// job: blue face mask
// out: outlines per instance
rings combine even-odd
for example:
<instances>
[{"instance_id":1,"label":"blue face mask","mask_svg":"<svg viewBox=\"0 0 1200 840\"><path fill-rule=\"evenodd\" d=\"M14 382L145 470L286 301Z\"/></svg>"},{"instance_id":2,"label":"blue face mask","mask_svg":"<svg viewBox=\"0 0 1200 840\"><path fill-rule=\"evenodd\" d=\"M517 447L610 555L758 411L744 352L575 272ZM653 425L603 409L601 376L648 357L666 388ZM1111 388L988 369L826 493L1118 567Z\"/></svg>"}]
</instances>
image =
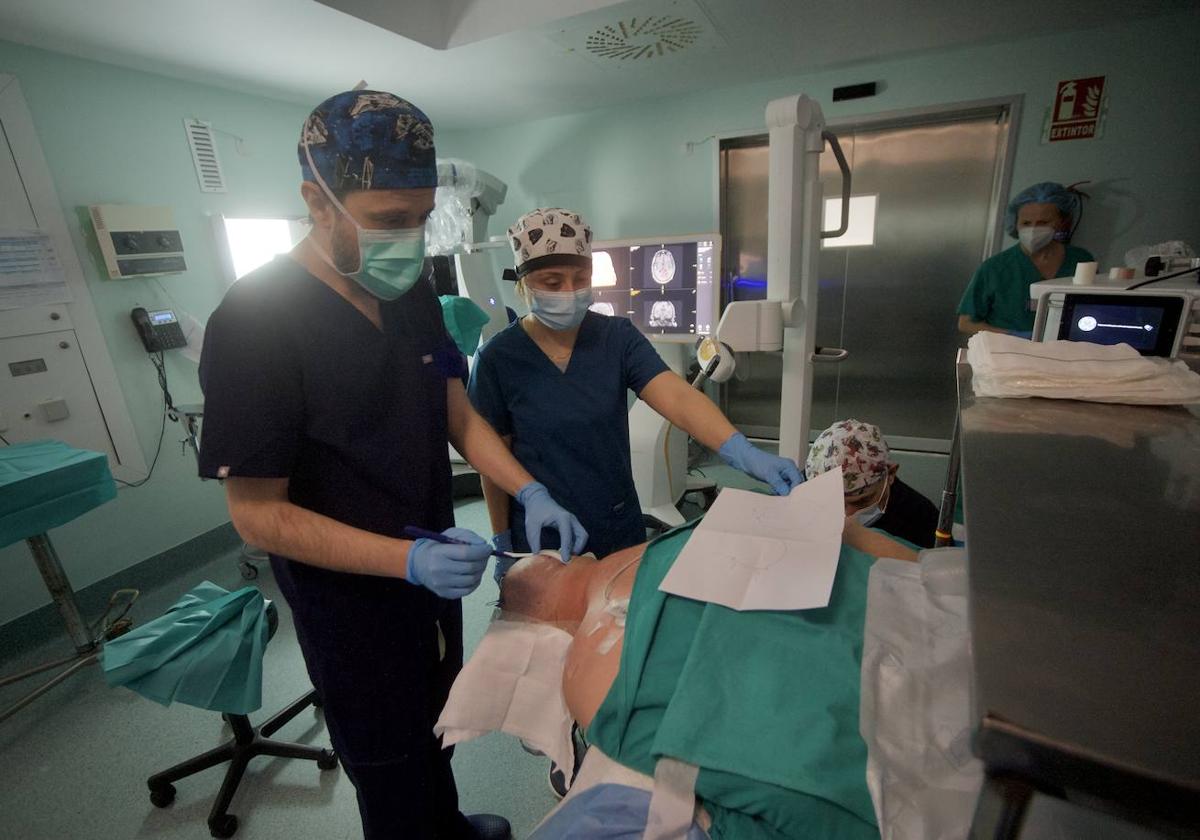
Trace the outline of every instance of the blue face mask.
<instances>
[{"instance_id":1,"label":"blue face mask","mask_svg":"<svg viewBox=\"0 0 1200 840\"><path fill-rule=\"evenodd\" d=\"M537 320L553 330L568 330L580 325L593 301L592 289L590 287L572 292L548 291L530 289L531 297L531 312Z\"/></svg>"}]
</instances>

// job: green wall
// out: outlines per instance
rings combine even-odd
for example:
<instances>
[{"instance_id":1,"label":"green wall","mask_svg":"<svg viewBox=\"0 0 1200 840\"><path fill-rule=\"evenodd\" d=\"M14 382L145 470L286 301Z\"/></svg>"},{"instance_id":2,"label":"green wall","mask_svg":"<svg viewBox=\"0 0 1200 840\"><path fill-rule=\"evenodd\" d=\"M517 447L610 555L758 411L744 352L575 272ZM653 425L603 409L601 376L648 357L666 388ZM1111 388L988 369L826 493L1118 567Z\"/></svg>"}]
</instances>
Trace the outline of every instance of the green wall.
<instances>
[{"instance_id":1,"label":"green wall","mask_svg":"<svg viewBox=\"0 0 1200 840\"><path fill-rule=\"evenodd\" d=\"M509 195L492 227L494 233L533 206L561 205L583 212L601 239L701 232L717 230L713 140L697 146L690 156L683 146L716 134L763 132L765 104L773 98L805 92L820 102L828 120L1019 94L1024 96L1013 180L1015 190L1040 180L1093 181L1079 241L1109 265L1133 245L1182 237L1200 248L1200 206L1193 194L1200 177L1200 146L1193 127L1200 122L1200 56L1193 47L1200 30L1200 10L1130 24L922 55L608 109L469 132L443 132L438 151L471 160L510 183ZM1103 138L1042 145L1042 122L1059 80L1105 74L1111 102ZM874 98L834 104L829 101L832 87L866 81L882 82L882 92ZM622 84L621 71L610 71L613 84Z\"/></svg>"},{"instance_id":2,"label":"green wall","mask_svg":"<svg viewBox=\"0 0 1200 840\"><path fill-rule=\"evenodd\" d=\"M171 307L206 319L225 290L209 214L257 216L301 214L298 165L291 155L306 108L46 52L0 41L0 72L16 75L32 115L96 308L148 464L153 456L161 418L161 397L152 368L132 328L128 313L133 306ZM229 521L219 485L198 480L193 454L180 452L181 427L168 422L161 454L151 482L137 489L121 489L118 499L53 532L53 540L77 589ZM172 207L183 238L189 270L183 274L151 279L111 281L103 278L90 225L82 226L78 208L97 203L164 205ZM0 550L0 624L49 601L23 543ZM219 152L229 188L226 194L200 193L182 122L188 116L210 121L219 130L245 138L240 154L230 134L218 134ZM167 361L172 396L178 404L200 401L195 364L169 353Z\"/></svg>"},{"instance_id":3,"label":"green wall","mask_svg":"<svg viewBox=\"0 0 1200 840\"><path fill-rule=\"evenodd\" d=\"M713 141L702 142L688 155L683 146L718 134L760 131L768 100L805 91L823 103L828 119L1018 94L1025 95L1013 183L1018 187L1043 179L1095 182L1080 240L1107 264L1135 244L1179 237L1200 246L1200 204L1191 195L1200 179L1200 156L1194 128L1200 121L1200 59L1193 47L1200 25L1200 10L1126 25L929 54L525 123L437 134L440 155L465 158L507 180L511 191L491 229L495 234L528 208L563 204L585 213L601 239L716 230L717 226ZM159 398L152 369L127 321L132 306L172 306L205 319L224 291L209 215L286 215L302 212L292 150L306 108L78 59L0 41L0 72L16 74L29 104L144 451L150 459L158 436ZM192 455L180 452L178 426L169 425L154 479L53 534L73 583L79 588L228 521L220 487L197 479ZM165 204L174 208L191 270L159 281L103 281L89 231L81 227L78 208L95 203ZM1041 145L1041 123L1059 79L1107 75L1111 105L1102 139ZM22 544L1 550L0 624L48 601ZM218 195L200 193L181 125L185 116L209 120L220 130L219 148L230 192ZM173 394L179 404L200 398L193 364L173 356L168 362ZM832 86L870 80L882 82L881 95L855 103L827 104ZM240 154L230 133L245 140ZM621 72L612 73L612 84L624 84Z\"/></svg>"}]
</instances>

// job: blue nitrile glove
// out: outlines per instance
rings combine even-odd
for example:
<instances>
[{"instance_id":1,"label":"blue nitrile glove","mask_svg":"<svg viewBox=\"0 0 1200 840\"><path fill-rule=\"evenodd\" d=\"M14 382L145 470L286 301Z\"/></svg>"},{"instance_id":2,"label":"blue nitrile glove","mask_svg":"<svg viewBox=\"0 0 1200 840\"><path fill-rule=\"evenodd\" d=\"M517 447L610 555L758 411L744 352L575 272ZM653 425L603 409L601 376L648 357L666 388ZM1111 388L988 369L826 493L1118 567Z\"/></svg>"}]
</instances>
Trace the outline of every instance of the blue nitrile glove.
<instances>
[{"instance_id":1,"label":"blue nitrile glove","mask_svg":"<svg viewBox=\"0 0 1200 840\"><path fill-rule=\"evenodd\" d=\"M1028 340L1032 340L1032 330L1028 331L1016 330L1010 330L1006 333L1012 336Z\"/></svg>"},{"instance_id":2,"label":"blue nitrile glove","mask_svg":"<svg viewBox=\"0 0 1200 840\"><path fill-rule=\"evenodd\" d=\"M513 551L511 530L506 530L493 536L492 544L496 551L509 553ZM497 557L494 568L494 579L498 585L517 559L513 558Z\"/></svg>"},{"instance_id":3,"label":"blue nitrile glove","mask_svg":"<svg viewBox=\"0 0 1200 840\"><path fill-rule=\"evenodd\" d=\"M588 534L577 518L558 505L551 497L546 487L538 482L534 481L527 484L519 490L515 500L525 508L525 530L530 549L535 554L540 552L541 531L545 526L557 530L560 538L560 555L563 562L569 562L570 557L581 552L587 541Z\"/></svg>"},{"instance_id":4,"label":"blue nitrile glove","mask_svg":"<svg viewBox=\"0 0 1200 840\"><path fill-rule=\"evenodd\" d=\"M752 445L742 433L736 432L718 449L718 454L726 463L743 472L768 484L776 495L788 495L792 489L805 481L804 476L792 460L765 452Z\"/></svg>"},{"instance_id":5,"label":"blue nitrile glove","mask_svg":"<svg viewBox=\"0 0 1200 840\"><path fill-rule=\"evenodd\" d=\"M444 544L425 538L416 540L409 550L406 579L412 584L425 587L444 599L461 599L473 591L479 584L491 553L491 545L472 531L460 528L449 528L442 532L446 536L463 541L468 544Z\"/></svg>"}]
</instances>

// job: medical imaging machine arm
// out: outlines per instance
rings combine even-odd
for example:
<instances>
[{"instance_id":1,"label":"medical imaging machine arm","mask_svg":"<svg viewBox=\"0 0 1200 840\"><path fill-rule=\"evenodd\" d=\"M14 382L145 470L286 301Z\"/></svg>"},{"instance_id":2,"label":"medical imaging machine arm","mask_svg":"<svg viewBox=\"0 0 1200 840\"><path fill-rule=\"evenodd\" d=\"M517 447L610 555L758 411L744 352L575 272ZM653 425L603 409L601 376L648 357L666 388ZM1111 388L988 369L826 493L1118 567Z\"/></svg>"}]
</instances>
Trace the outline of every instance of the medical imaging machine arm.
<instances>
[{"instance_id":1,"label":"medical imaging machine arm","mask_svg":"<svg viewBox=\"0 0 1200 840\"><path fill-rule=\"evenodd\" d=\"M851 183L851 172L836 136L827 130L820 106L804 94L771 101L766 108L769 143L767 301L740 301L727 304L717 329L718 346L707 349L707 354L783 350L783 363L779 454L803 464L808 444L814 362L841 362L849 355L845 349L815 347L819 246L820 239L841 236L848 229ZM822 188L819 179L820 157L828 140L842 175L841 221L837 230L821 231ZM713 381L724 381L733 371L732 365L714 370Z\"/></svg>"}]
</instances>

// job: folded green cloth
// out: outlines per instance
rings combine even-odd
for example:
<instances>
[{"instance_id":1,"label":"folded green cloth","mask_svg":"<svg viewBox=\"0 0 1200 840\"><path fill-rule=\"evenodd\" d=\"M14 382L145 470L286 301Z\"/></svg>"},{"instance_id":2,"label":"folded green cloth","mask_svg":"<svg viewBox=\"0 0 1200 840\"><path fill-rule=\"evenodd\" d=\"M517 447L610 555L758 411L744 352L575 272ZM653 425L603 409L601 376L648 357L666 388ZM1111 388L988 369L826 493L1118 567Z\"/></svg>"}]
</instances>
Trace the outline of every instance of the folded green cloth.
<instances>
[{"instance_id":1,"label":"folded green cloth","mask_svg":"<svg viewBox=\"0 0 1200 840\"><path fill-rule=\"evenodd\" d=\"M49 531L116 497L116 488L104 453L73 448L60 441L45 440L0 447L0 547Z\"/></svg>"},{"instance_id":2,"label":"folded green cloth","mask_svg":"<svg viewBox=\"0 0 1200 840\"><path fill-rule=\"evenodd\" d=\"M478 347L483 327L491 320L489 314L469 298L455 295L443 295L438 297L442 308L444 322L448 332L462 354L470 357Z\"/></svg>"},{"instance_id":3,"label":"folded green cloth","mask_svg":"<svg viewBox=\"0 0 1200 840\"><path fill-rule=\"evenodd\" d=\"M231 592L207 581L191 590L162 616L105 644L100 660L109 686L124 686L164 706L176 702L231 714L248 714L261 706L263 654L269 638L268 609L274 609L257 588L247 587Z\"/></svg>"}]
</instances>

